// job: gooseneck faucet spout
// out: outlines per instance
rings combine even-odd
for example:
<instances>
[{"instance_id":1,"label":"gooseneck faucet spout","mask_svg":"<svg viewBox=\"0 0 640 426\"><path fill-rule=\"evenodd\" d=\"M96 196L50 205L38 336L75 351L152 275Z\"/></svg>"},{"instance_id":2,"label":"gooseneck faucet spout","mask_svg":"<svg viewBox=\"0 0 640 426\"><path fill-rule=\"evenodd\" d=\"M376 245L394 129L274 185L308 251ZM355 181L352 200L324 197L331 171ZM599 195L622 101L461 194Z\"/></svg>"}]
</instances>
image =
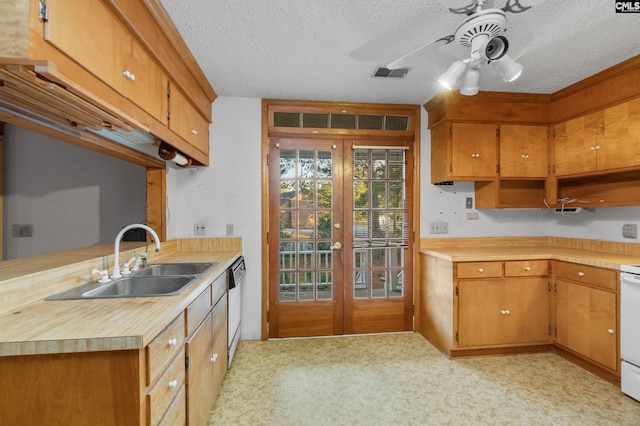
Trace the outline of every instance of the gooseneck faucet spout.
<instances>
[{"instance_id":1,"label":"gooseneck faucet spout","mask_svg":"<svg viewBox=\"0 0 640 426\"><path fill-rule=\"evenodd\" d=\"M114 263L111 278L119 278L122 276L120 271L119 258L119 250L120 242L125 232L131 229L138 228L144 229L150 233L154 239L156 248L156 252L160 252L160 240L157 234L153 229L146 225L142 224L131 224L121 229L117 235L115 239L114 256Z\"/></svg>"}]
</instances>

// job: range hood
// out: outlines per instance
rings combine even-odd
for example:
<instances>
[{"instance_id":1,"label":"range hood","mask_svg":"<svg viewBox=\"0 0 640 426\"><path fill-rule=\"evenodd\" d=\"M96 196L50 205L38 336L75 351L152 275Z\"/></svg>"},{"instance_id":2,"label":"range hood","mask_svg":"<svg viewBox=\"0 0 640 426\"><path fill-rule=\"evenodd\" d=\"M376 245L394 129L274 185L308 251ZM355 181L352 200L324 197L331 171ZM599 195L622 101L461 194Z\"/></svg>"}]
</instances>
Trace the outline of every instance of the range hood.
<instances>
[{"instance_id":1,"label":"range hood","mask_svg":"<svg viewBox=\"0 0 640 426\"><path fill-rule=\"evenodd\" d=\"M120 144L126 145L146 154L159 158L157 152L160 141L151 134L148 127L79 87L59 73L55 65L49 61L23 60L10 59L11 63L6 63L7 57L0 64L0 116L12 116L47 127L74 137L81 138L81 133L86 131Z\"/></svg>"}]
</instances>

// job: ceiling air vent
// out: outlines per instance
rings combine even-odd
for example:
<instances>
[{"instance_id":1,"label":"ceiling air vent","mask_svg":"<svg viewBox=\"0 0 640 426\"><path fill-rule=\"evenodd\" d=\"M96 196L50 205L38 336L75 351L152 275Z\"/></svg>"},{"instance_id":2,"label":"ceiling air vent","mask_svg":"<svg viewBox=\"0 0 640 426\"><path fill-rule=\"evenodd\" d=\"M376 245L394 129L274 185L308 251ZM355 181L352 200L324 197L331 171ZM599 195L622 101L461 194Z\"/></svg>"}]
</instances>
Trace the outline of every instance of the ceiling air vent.
<instances>
[{"instance_id":1,"label":"ceiling air vent","mask_svg":"<svg viewBox=\"0 0 640 426\"><path fill-rule=\"evenodd\" d=\"M378 67L375 72L373 76L376 77L384 77L399 78L403 78L408 72L410 68L405 68L391 69L384 67Z\"/></svg>"}]
</instances>

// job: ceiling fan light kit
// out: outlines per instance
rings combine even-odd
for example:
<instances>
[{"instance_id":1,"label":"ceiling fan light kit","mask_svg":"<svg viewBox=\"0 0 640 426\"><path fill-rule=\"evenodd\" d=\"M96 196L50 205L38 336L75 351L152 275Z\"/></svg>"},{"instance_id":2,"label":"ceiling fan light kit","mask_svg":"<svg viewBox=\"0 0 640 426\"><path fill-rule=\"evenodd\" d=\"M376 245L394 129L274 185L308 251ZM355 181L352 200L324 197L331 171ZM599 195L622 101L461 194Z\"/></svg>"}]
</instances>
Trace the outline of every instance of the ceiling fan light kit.
<instances>
[{"instance_id":1,"label":"ceiling fan light kit","mask_svg":"<svg viewBox=\"0 0 640 426\"><path fill-rule=\"evenodd\" d=\"M438 80L441 86L448 90L457 87L456 83L462 74L466 70L464 82L460 90L461 95L472 96L477 94L479 90L479 70L485 63L491 64L505 82L511 82L518 78L524 68L507 55L509 44L508 40L503 34L506 30L506 18L503 10L495 9L482 10L483 1L479 1L476 12L458 27L455 34L455 38L462 46L471 48L470 57L462 61L456 61ZM460 70L460 64L464 65L464 69Z\"/></svg>"}]
</instances>

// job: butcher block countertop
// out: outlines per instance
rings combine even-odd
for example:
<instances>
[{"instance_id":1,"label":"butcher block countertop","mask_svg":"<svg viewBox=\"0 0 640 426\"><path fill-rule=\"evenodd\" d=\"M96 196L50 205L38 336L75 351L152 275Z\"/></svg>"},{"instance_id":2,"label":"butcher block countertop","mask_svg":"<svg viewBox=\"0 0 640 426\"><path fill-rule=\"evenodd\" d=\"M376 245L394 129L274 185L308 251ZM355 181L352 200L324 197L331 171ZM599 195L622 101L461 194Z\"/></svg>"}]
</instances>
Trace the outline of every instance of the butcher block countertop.
<instances>
[{"instance_id":1,"label":"butcher block countertop","mask_svg":"<svg viewBox=\"0 0 640 426\"><path fill-rule=\"evenodd\" d=\"M218 262L218 264L205 272L183 294L172 296L105 299L63 300L47 301L42 298L26 303L21 303L0 313L0 356L6 356L137 349L142 349L169 324L214 280L222 274L241 254L241 241L238 237L235 244L207 244L204 238L202 243L166 244L169 250L162 250L157 255L149 250L150 263ZM38 280L38 276L48 272L39 272L24 277L24 287L28 289L31 282ZM0 282L0 287L8 284L15 293L20 278ZM50 292L42 291L39 297L52 295L67 288L52 286ZM65 268L60 266L48 273L57 277ZM68 266L71 271L78 269L77 264ZM120 254L123 261L129 258ZM62 278L57 282L66 282Z\"/></svg>"},{"instance_id":2,"label":"butcher block countertop","mask_svg":"<svg viewBox=\"0 0 640 426\"><path fill-rule=\"evenodd\" d=\"M624 264L640 264L640 245L636 244L621 243L587 240L573 240L550 237L526 237L524 238L507 238L449 239L425 240L421 242L420 253L440 258L444 260L455 262L499 261L544 259L564 261L617 270Z\"/></svg>"}]
</instances>

